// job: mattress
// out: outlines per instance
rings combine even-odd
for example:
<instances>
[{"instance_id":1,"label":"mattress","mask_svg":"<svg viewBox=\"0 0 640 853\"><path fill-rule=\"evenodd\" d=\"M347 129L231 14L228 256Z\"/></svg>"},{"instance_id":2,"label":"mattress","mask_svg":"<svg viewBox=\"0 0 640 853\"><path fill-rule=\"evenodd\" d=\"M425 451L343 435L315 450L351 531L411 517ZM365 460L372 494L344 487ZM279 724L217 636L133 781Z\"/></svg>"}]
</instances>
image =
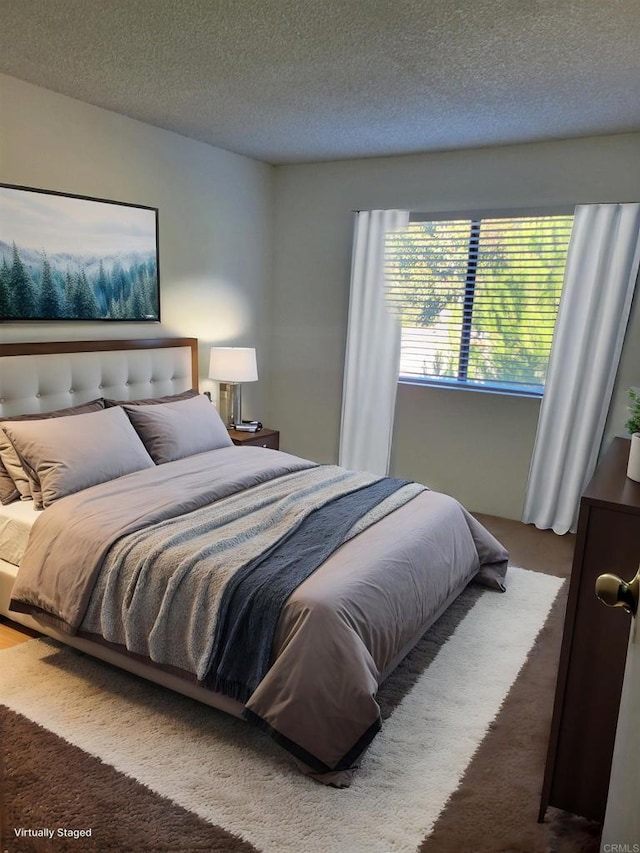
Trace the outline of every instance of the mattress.
<instances>
[{"instance_id":1,"label":"mattress","mask_svg":"<svg viewBox=\"0 0 640 853\"><path fill-rule=\"evenodd\" d=\"M25 551L31 527L41 513L34 509L33 501L17 501L5 506L0 505L0 559L19 567Z\"/></svg>"}]
</instances>

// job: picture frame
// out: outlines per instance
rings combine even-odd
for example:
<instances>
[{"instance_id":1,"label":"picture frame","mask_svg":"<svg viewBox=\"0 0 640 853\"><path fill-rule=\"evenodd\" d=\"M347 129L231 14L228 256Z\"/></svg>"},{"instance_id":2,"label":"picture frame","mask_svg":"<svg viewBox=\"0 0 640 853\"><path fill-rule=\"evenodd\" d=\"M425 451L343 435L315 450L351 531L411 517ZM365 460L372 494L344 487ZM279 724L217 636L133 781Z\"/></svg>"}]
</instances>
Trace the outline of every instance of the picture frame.
<instances>
[{"instance_id":1,"label":"picture frame","mask_svg":"<svg viewBox=\"0 0 640 853\"><path fill-rule=\"evenodd\" d=\"M69 321L160 322L159 248L158 243L158 208L61 192L0 183L0 322Z\"/></svg>"}]
</instances>

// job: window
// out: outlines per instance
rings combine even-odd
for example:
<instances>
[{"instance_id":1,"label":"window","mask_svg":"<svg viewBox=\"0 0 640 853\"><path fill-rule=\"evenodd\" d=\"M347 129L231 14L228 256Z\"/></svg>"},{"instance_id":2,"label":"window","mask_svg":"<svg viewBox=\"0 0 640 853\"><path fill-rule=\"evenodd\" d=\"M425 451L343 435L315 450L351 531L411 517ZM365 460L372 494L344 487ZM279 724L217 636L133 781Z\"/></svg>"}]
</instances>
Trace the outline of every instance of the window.
<instances>
[{"instance_id":1,"label":"window","mask_svg":"<svg viewBox=\"0 0 640 853\"><path fill-rule=\"evenodd\" d=\"M566 256L573 219L572 215L411 221L407 230L388 235L385 260L389 302L400 317L402 326L400 380L461 387L472 387L535 395L542 395L563 280Z\"/></svg>"}]
</instances>

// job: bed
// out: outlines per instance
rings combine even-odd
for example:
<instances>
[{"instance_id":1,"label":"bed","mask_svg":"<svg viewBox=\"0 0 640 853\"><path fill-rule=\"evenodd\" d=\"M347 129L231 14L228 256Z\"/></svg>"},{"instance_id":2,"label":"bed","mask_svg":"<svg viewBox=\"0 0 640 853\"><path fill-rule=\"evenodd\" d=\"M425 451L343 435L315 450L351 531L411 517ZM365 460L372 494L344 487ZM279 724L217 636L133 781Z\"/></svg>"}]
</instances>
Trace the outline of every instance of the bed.
<instances>
[{"instance_id":1,"label":"bed","mask_svg":"<svg viewBox=\"0 0 640 853\"><path fill-rule=\"evenodd\" d=\"M380 684L463 589L473 580L503 591L508 553L457 501L418 484L313 463L282 451L232 445L215 409L198 390L196 339L164 339L0 345L0 459L5 463L0 482L0 613L8 618L258 726L289 752L302 772L327 785L347 786L381 723L375 696Z\"/></svg>"}]
</instances>

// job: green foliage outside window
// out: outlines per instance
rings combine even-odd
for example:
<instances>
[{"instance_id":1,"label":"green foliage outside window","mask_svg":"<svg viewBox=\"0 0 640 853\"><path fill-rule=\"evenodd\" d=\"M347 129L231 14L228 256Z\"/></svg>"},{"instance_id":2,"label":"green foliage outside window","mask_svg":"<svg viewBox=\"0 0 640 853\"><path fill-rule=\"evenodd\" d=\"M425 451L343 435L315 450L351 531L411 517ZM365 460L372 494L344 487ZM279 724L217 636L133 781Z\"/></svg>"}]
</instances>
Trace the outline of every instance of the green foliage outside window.
<instances>
[{"instance_id":1,"label":"green foliage outside window","mask_svg":"<svg viewBox=\"0 0 640 853\"><path fill-rule=\"evenodd\" d=\"M407 230L388 235L386 269L389 304L400 317L403 329L401 375L425 380L455 382L469 385L501 387L540 393L543 388L563 280L566 255L572 223L571 215L447 221L412 221Z\"/></svg>"}]
</instances>

